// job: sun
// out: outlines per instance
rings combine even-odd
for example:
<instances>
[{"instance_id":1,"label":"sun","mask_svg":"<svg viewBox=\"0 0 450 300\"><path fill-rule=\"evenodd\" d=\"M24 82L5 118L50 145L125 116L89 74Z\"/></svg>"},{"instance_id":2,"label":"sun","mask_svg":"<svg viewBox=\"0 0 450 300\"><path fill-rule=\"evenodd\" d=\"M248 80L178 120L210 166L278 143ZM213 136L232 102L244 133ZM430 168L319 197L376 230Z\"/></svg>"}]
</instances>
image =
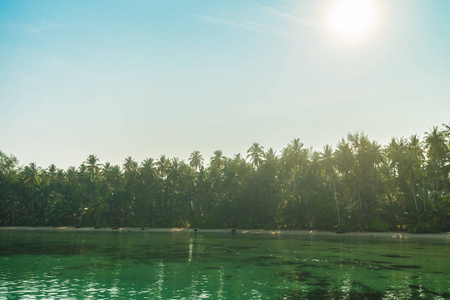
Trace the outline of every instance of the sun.
<instances>
[{"instance_id":1,"label":"sun","mask_svg":"<svg viewBox=\"0 0 450 300\"><path fill-rule=\"evenodd\" d=\"M375 13L374 0L334 0L330 6L328 11L327 20L329 29L337 36L348 39L354 39L363 37L373 29L375 21Z\"/></svg>"}]
</instances>

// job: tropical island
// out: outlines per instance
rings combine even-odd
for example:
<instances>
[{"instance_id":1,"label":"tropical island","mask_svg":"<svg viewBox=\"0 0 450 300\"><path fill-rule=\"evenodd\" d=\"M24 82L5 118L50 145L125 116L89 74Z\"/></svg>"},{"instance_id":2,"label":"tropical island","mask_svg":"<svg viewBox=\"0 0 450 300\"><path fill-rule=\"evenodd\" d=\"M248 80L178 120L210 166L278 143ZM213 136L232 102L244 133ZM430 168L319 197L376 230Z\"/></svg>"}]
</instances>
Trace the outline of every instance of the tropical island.
<instances>
[{"instance_id":1,"label":"tropical island","mask_svg":"<svg viewBox=\"0 0 450 300\"><path fill-rule=\"evenodd\" d=\"M159 159L148 158L140 163L127 156L122 166L102 163L96 155L90 155L80 166L63 170L52 164L44 169L33 163L21 167L16 157L0 152L0 226L37 226L114 227L170 228L175 227L206 228L236 228L282 230L377 231L403 231L415 233L441 232L450 231L450 196L449 192L450 152L450 126L445 124L440 127L432 127L421 139L417 134L407 138L393 138L388 145L382 146L362 133L349 134L334 147L326 145L320 153L304 146L299 139L294 139L278 154L271 148L266 150L259 143L253 143L245 156L225 157L220 149L215 151L207 164L199 151L193 151L187 162L162 155Z\"/></svg>"},{"instance_id":2,"label":"tropical island","mask_svg":"<svg viewBox=\"0 0 450 300\"><path fill-rule=\"evenodd\" d=\"M450 299L450 83L450 1L327 0L235 1L47 1L1 0L0 13L0 299L408 299Z\"/></svg>"}]
</instances>

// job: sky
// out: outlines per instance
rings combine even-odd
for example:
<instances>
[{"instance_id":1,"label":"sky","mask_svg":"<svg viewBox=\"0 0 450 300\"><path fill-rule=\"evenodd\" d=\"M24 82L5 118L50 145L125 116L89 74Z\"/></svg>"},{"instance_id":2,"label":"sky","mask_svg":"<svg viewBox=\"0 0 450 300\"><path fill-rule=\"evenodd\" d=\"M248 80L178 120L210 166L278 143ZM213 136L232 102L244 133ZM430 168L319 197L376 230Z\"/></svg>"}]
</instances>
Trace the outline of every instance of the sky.
<instances>
[{"instance_id":1,"label":"sky","mask_svg":"<svg viewBox=\"0 0 450 300\"><path fill-rule=\"evenodd\" d=\"M70 0L52 1L0 0L0 151L17 157L22 166L34 162L44 168L54 163L59 169L80 165L91 154L97 155L101 163L121 164L128 155L140 162L149 157L157 159L162 155L186 160L194 150L199 150L207 162L218 148L230 157L238 153L244 156L252 143L257 142L267 149L272 148L279 153L295 138L320 152L325 144L335 145L349 133L362 132L385 146L393 137L423 136L431 127L450 123L450 0L370 0L371 22L362 34L355 36L334 30L342 23L329 23L338 0L220 1L179 0L161 1ZM353 23L350 28L362 27L363 23Z\"/></svg>"}]
</instances>

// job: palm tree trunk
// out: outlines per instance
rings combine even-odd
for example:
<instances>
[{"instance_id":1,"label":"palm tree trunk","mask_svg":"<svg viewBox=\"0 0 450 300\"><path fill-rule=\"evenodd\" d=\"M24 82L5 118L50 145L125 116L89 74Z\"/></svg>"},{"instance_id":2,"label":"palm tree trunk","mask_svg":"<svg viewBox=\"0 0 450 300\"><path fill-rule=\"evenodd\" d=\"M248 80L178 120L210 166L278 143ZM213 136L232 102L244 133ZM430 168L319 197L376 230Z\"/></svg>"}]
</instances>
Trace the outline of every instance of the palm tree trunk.
<instances>
[{"instance_id":1,"label":"palm tree trunk","mask_svg":"<svg viewBox=\"0 0 450 300\"><path fill-rule=\"evenodd\" d=\"M336 208L338 220L338 227L340 230L341 226L340 215L338 202L337 197L336 188L335 179L333 182L334 195Z\"/></svg>"},{"instance_id":2,"label":"palm tree trunk","mask_svg":"<svg viewBox=\"0 0 450 300\"><path fill-rule=\"evenodd\" d=\"M81 227L83 215L83 201L81 196L80 209L80 220L77 226L78 228Z\"/></svg>"},{"instance_id":3,"label":"palm tree trunk","mask_svg":"<svg viewBox=\"0 0 450 300\"><path fill-rule=\"evenodd\" d=\"M35 198L34 200L35 190L33 186L32 195L32 206L31 219L32 227L34 224L34 216L35 212L34 214L35 204Z\"/></svg>"},{"instance_id":4,"label":"palm tree trunk","mask_svg":"<svg viewBox=\"0 0 450 300\"><path fill-rule=\"evenodd\" d=\"M164 207L164 195L162 191L161 194L161 206L163 218L165 216Z\"/></svg>"},{"instance_id":5,"label":"palm tree trunk","mask_svg":"<svg viewBox=\"0 0 450 300\"><path fill-rule=\"evenodd\" d=\"M435 175L435 190L434 201L435 207L437 207L437 203L438 187L438 181L437 166L437 162L438 161L434 160L435 164L434 163Z\"/></svg>"},{"instance_id":6,"label":"palm tree trunk","mask_svg":"<svg viewBox=\"0 0 450 300\"><path fill-rule=\"evenodd\" d=\"M102 213L100 213L99 217L96 223L95 227L98 227L98 225L102 216Z\"/></svg>"},{"instance_id":7,"label":"palm tree trunk","mask_svg":"<svg viewBox=\"0 0 450 300\"><path fill-rule=\"evenodd\" d=\"M422 192L422 196L424 209L424 214L426 211L426 202L428 198L428 197L424 195L429 193L426 191L426 193ZM425 189L425 176L422 176L422 191L424 191Z\"/></svg>"},{"instance_id":8,"label":"palm tree trunk","mask_svg":"<svg viewBox=\"0 0 450 300\"><path fill-rule=\"evenodd\" d=\"M377 172L375 167L374 174L375 183L376 193L376 200L378 201L379 192L378 185Z\"/></svg>"},{"instance_id":9,"label":"palm tree trunk","mask_svg":"<svg viewBox=\"0 0 450 300\"><path fill-rule=\"evenodd\" d=\"M270 178L268 182L269 190L269 198L271 210L271 223L274 224L275 224L275 205L272 204L274 204L272 200L272 191L271 187Z\"/></svg>"},{"instance_id":10,"label":"palm tree trunk","mask_svg":"<svg viewBox=\"0 0 450 300\"><path fill-rule=\"evenodd\" d=\"M360 191L358 191L358 198L360 211L361 217L363 214L362 202L361 200Z\"/></svg>"},{"instance_id":11,"label":"palm tree trunk","mask_svg":"<svg viewBox=\"0 0 450 300\"><path fill-rule=\"evenodd\" d=\"M415 204L417 217L417 221L419 222L419 214L417 202L415 193L414 189L414 185L412 181L412 178L411 180L411 186L414 200Z\"/></svg>"},{"instance_id":12,"label":"palm tree trunk","mask_svg":"<svg viewBox=\"0 0 450 300\"><path fill-rule=\"evenodd\" d=\"M11 219L12 223L12 226L15 226L14 221L15 223L15 208L14 201L15 200L11 199L11 209L12 221Z\"/></svg>"}]
</instances>

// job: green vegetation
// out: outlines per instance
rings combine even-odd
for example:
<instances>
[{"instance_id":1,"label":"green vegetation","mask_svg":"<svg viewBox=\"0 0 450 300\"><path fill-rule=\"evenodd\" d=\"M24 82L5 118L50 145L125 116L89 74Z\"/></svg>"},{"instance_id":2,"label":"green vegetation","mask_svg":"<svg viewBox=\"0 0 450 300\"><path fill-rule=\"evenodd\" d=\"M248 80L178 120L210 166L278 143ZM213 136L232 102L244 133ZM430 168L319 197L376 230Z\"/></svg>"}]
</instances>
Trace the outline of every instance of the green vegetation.
<instances>
[{"instance_id":1,"label":"green vegetation","mask_svg":"<svg viewBox=\"0 0 450 300\"><path fill-rule=\"evenodd\" d=\"M339 142L335 150L326 145L321 153L304 147L298 138L293 140L278 156L273 149L266 150L257 143L251 144L246 159L238 154L231 158L224 156L221 150L214 151L208 166L204 166L204 159L198 151L191 153L188 164L176 158L169 159L162 155L158 160L148 158L139 164L129 156L122 165L100 164L97 156L91 154L81 166L60 170L54 164L43 170L34 163L20 167L16 158L0 152L0 225L55 226L128 226L221 228L225 227L282 229L372 230L376 231L403 230L414 232L434 232L450 230L450 197L449 193L450 153L450 127L446 124L441 128L433 127L422 141L416 134L408 138L393 139L385 148L363 134L350 134Z\"/></svg>"}]
</instances>

